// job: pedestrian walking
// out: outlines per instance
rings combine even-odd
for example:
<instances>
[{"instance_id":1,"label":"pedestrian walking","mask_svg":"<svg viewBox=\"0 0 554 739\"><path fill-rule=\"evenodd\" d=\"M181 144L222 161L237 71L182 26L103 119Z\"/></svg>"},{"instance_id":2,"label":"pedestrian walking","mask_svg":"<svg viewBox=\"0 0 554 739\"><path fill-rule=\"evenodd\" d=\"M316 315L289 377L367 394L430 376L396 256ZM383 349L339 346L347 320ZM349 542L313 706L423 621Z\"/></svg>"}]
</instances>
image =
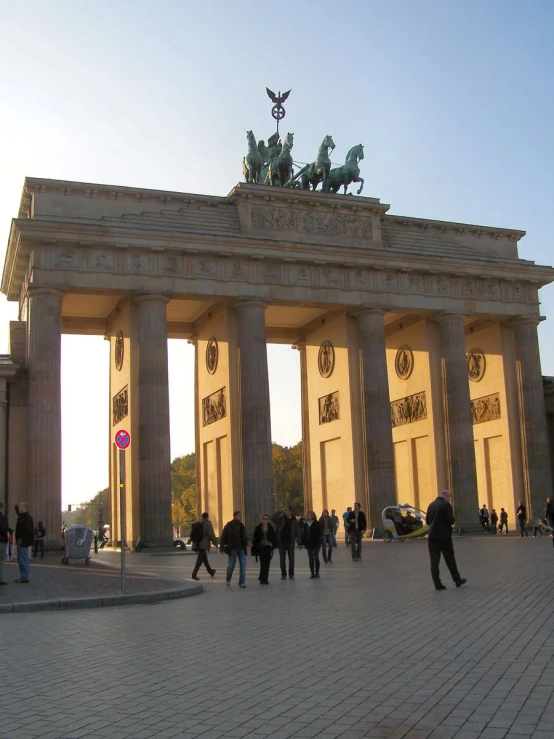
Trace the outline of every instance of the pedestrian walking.
<instances>
[{"instance_id":1,"label":"pedestrian walking","mask_svg":"<svg viewBox=\"0 0 554 739\"><path fill-rule=\"evenodd\" d=\"M212 568L208 559L208 554L212 544L216 547L217 541L213 527L209 517L209 513L203 512L200 518L191 528L191 539L193 542L193 551L196 547L197 555L196 562L192 572L191 578L194 580L199 580L198 573L201 566L204 565L207 571L213 579L217 571ZM199 532L193 537L193 528Z\"/></svg>"},{"instance_id":2,"label":"pedestrian walking","mask_svg":"<svg viewBox=\"0 0 554 739\"><path fill-rule=\"evenodd\" d=\"M545 517L551 529L551 535L554 535L554 503L549 496L546 501Z\"/></svg>"},{"instance_id":3,"label":"pedestrian walking","mask_svg":"<svg viewBox=\"0 0 554 739\"><path fill-rule=\"evenodd\" d=\"M500 525L499 532L501 536L504 527L505 533L507 536L508 532L508 515L504 508L501 508L500 513Z\"/></svg>"},{"instance_id":4,"label":"pedestrian walking","mask_svg":"<svg viewBox=\"0 0 554 739\"><path fill-rule=\"evenodd\" d=\"M40 520L34 530L34 539L33 558L37 557L38 552L39 550L41 555L40 558L42 559L44 558L45 544L45 540L46 532L42 522Z\"/></svg>"},{"instance_id":5,"label":"pedestrian walking","mask_svg":"<svg viewBox=\"0 0 554 739\"><path fill-rule=\"evenodd\" d=\"M299 536L300 530L299 524L293 514L290 506L285 506L283 510L284 515L279 522L277 533L279 544L281 579L286 579L287 575L287 555L288 557L288 573L289 579L294 579L295 553L295 546Z\"/></svg>"},{"instance_id":6,"label":"pedestrian walking","mask_svg":"<svg viewBox=\"0 0 554 739\"><path fill-rule=\"evenodd\" d=\"M339 524L339 519L336 513L336 509L331 509L331 513L330 517L333 525L332 541L332 545L335 549L337 546L336 535L337 535Z\"/></svg>"},{"instance_id":7,"label":"pedestrian walking","mask_svg":"<svg viewBox=\"0 0 554 739\"><path fill-rule=\"evenodd\" d=\"M529 536L526 528L526 524L527 518L526 511L526 507L521 500L516 511L516 515L518 522L519 529L521 538Z\"/></svg>"},{"instance_id":8,"label":"pedestrian walking","mask_svg":"<svg viewBox=\"0 0 554 739\"><path fill-rule=\"evenodd\" d=\"M490 515L491 534L497 534L498 515L495 509L493 508Z\"/></svg>"},{"instance_id":9,"label":"pedestrian walking","mask_svg":"<svg viewBox=\"0 0 554 739\"><path fill-rule=\"evenodd\" d=\"M455 520L451 502L451 493L444 489L435 500L429 505L426 515L426 522L430 527L428 538L432 580L437 591L447 589L441 582L439 567L441 553L455 583L458 588L467 582L466 578L461 577L456 564L452 540L452 530Z\"/></svg>"},{"instance_id":10,"label":"pedestrian walking","mask_svg":"<svg viewBox=\"0 0 554 739\"><path fill-rule=\"evenodd\" d=\"M531 513L530 522L533 529L533 538L542 538L541 520L539 515L533 510Z\"/></svg>"},{"instance_id":11,"label":"pedestrian walking","mask_svg":"<svg viewBox=\"0 0 554 739\"><path fill-rule=\"evenodd\" d=\"M486 505L484 503L479 511L479 516L480 524L482 528L488 531L489 529L489 513Z\"/></svg>"},{"instance_id":12,"label":"pedestrian walking","mask_svg":"<svg viewBox=\"0 0 554 739\"><path fill-rule=\"evenodd\" d=\"M20 573L20 578L16 579L15 583L24 584L29 583L29 547L33 546L34 534L34 522L28 511L27 503L22 502L14 507L18 517L16 525L15 535L17 547L17 556Z\"/></svg>"},{"instance_id":13,"label":"pedestrian walking","mask_svg":"<svg viewBox=\"0 0 554 739\"><path fill-rule=\"evenodd\" d=\"M345 532L345 545L350 546L349 524L348 523L349 516L352 511L352 507L347 507L346 511L342 514L344 528Z\"/></svg>"},{"instance_id":14,"label":"pedestrian walking","mask_svg":"<svg viewBox=\"0 0 554 739\"><path fill-rule=\"evenodd\" d=\"M333 523L327 509L324 509L319 520L319 524L321 532L322 553L323 559L325 563L332 563L333 533Z\"/></svg>"},{"instance_id":15,"label":"pedestrian walking","mask_svg":"<svg viewBox=\"0 0 554 739\"><path fill-rule=\"evenodd\" d=\"M361 561L362 539L367 527L367 522L365 514L361 509L361 504L357 501L354 505L354 511L351 510L348 517L348 529L351 545L352 560L356 562Z\"/></svg>"},{"instance_id":16,"label":"pedestrian walking","mask_svg":"<svg viewBox=\"0 0 554 739\"><path fill-rule=\"evenodd\" d=\"M222 554L227 554L228 558L228 564L226 576L226 585L230 587L230 583L237 559L239 560L239 588L246 588L245 577L246 579L246 559L247 547L252 544L248 539L245 526L242 522L242 511L235 511L233 514L233 519L226 524L222 532L220 539L220 550Z\"/></svg>"},{"instance_id":17,"label":"pedestrian walking","mask_svg":"<svg viewBox=\"0 0 554 739\"><path fill-rule=\"evenodd\" d=\"M275 530L271 524L269 514L263 514L260 518L261 522L254 530L252 547L253 553L260 561L259 581L261 585L269 585L268 581L269 571L274 549L278 546L278 540Z\"/></svg>"},{"instance_id":18,"label":"pedestrian walking","mask_svg":"<svg viewBox=\"0 0 554 739\"><path fill-rule=\"evenodd\" d=\"M4 513L4 504L0 501L0 585L7 585L3 578L3 565L6 558L9 538L9 528L7 519Z\"/></svg>"},{"instance_id":19,"label":"pedestrian walking","mask_svg":"<svg viewBox=\"0 0 554 739\"><path fill-rule=\"evenodd\" d=\"M315 512L309 510L306 515L306 520L303 526L301 537L301 544L306 547L308 554L310 571L311 573L310 579L319 578L320 562L319 555L321 544L321 530Z\"/></svg>"}]
</instances>

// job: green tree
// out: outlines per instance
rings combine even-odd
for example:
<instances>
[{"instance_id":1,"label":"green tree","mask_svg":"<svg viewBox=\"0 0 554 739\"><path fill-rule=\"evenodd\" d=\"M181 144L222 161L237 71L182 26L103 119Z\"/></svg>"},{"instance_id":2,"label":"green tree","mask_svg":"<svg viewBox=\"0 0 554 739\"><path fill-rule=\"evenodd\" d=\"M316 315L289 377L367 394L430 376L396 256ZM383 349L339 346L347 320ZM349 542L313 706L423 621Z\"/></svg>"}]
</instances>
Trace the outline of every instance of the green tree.
<instances>
[{"instance_id":1,"label":"green tree","mask_svg":"<svg viewBox=\"0 0 554 739\"><path fill-rule=\"evenodd\" d=\"M296 515L304 511L303 471L302 458L302 443L300 442L291 447L283 447L273 442L272 447L273 469L275 492L275 504L277 509L289 504Z\"/></svg>"},{"instance_id":2,"label":"green tree","mask_svg":"<svg viewBox=\"0 0 554 739\"><path fill-rule=\"evenodd\" d=\"M72 505L72 511L62 511L62 518L66 525L86 525L97 531L100 517L104 524L110 524L109 488L105 488L97 493L90 501Z\"/></svg>"},{"instance_id":3,"label":"green tree","mask_svg":"<svg viewBox=\"0 0 554 739\"><path fill-rule=\"evenodd\" d=\"M194 453L174 458L171 467L171 488L172 510L172 522L175 527L179 527L188 526L192 521L196 519L197 511L196 459Z\"/></svg>"}]
</instances>

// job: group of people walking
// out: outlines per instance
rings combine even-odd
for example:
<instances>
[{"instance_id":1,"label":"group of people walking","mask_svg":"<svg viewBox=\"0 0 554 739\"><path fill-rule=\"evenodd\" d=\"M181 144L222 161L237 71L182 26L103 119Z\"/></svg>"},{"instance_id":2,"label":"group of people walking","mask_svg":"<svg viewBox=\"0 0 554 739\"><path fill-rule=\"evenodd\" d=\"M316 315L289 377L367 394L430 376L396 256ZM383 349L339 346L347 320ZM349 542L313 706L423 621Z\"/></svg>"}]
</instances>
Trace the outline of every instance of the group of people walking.
<instances>
[{"instance_id":1,"label":"group of people walking","mask_svg":"<svg viewBox=\"0 0 554 739\"><path fill-rule=\"evenodd\" d=\"M529 519L527 515L527 508L521 500L516 510L516 515L518 530L521 538L528 537L528 528L532 528L533 538L537 538L542 537L543 529L543 518L534 510L532 510ZM508 515L504 508L500 508L500 517L494 508L489 512L485 503L479 510L479 521L482 528L486 531L492 534L503 533L508 534ZM551 531L554 531L554 502L547 498L544 514L544 518Z\"/></svg>"},{"instance_id":2,"label":"group of people walking","mask_svg":"<svg viewBox=\"0 0 554 739\"><path fill-rule=\"evenodd\" d=\"M263 513L251 537L247 534L240 511L235 511L232 520L225 525L218 542L208 513L203 513L201 519L191 528L191 540L197 552L197 558L192 574L192 580L199 580L198 574L202 564L212 578L216 572L208 560L208 553L212 545L219 546L220 552L228 557L226 585L230 586L237 559L239 563L239 587L246 588L246 559L249 547L260 566L258 579L261 585L268 585L270 567L275 551L279 552L281 579L295 579L295 548L306 548L311 579L319 579L321 566L320 553L325 564L333 563L333 550L337 545L336 535L339 527L339 520L334 509L330 512L325 508L319 518L314 511L308 511L305 516L295 517L290 506L286 506L272 516ZM353 511L350 507L343 517L347 534L346 544L350 544L353 562L361 561L362 539L367 527L367 519L359 503L355 503Z\"/></svg>"}]
</instances>

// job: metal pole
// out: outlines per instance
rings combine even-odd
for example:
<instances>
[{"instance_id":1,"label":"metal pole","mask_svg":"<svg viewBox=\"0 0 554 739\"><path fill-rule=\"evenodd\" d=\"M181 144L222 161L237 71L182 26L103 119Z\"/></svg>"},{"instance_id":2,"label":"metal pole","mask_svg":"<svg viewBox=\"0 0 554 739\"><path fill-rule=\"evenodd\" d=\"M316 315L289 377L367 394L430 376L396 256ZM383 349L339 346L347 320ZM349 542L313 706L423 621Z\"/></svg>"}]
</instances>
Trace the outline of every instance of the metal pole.
<instances>
[{"instance_id":1,"label":"metal pole","mask_svg":"<svg viewBox=\"0 0 554 739\"><path fill-rule=\"evenodd\" d=\"M121 592L125 593L126 588L125 577L125 543L126 539L125 512L125 489L124 485L125 475L125 451L122 449L119 450L119 467L120 473L119 477L120 497L120 527L121 549Z\"/></svg>"}]
</instances>

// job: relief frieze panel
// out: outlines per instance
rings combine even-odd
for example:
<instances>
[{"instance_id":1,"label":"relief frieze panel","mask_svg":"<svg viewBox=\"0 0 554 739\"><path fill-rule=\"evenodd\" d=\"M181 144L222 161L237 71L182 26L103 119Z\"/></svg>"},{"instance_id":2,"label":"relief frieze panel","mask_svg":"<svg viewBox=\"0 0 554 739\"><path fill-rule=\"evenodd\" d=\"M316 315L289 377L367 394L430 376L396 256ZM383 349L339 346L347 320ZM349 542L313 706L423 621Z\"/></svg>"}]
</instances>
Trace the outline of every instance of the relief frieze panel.
<instances>
[{"instance_id":1,"label":"relief frieze panel","mask_svg":"<svg viewBox=\"0 0 554 739\"><path fill-rule=\"evenodd\" d=\"M319 409L319 424L322 425L339 419L339 391L335 391L324 396L318 399Z\"/></svg>"},{"instance_id":2,"label":"relief frieze panel","mask_svg":"<svg viewBox=\"0 0 554 739\"><path fill-rule=\"evenodd\" d=\"M98 270L113 270L114 266L114 261L112 253L103 251L101 252L92 252L90 255L89 265L91 269Z\"/></svg>"},{"instance_id":3,"label":"relief frieze panel","mask_svg":"<svg viewBox=\"0 0 554 739\"><path fill-rule=\"evenodd\" d=\"M112 425L115 426L128 416L129 411L128 392L128 386L126 386L116 394L112 399Z\"/></svg>"},{"instance_id":4,"label":"relief frieze panel","mask_svg":"<svg viewBox=\"0 0 554 739\"><path fill-rule=\"evenodd\" d=\"M423 420L427 418L426 392L424 391L390 402L391 412L391 421L393 429L402 425Z\"/></svg>"},{"instance_id":5,"label":"relief frieze panel","mask_svg":"<svg viewBox=\"0 0 554 739\"><path fill-rule=\"evenodd\" d=\"M275 208L253 207L251 213L252 228L261 230L297 232L309 234L339 237L357 238L370 241L372 237L372 228L371 219L365 217L347 214L318 212L314 211L299 211L286 208Z\"/></svg>"},{"instance_id":6,"label":"relief frieze panel","mask_svg":"<svg viewBox=\"0 0 554 739\"><path fill-rule=\"evenodd\" d=\"M490 395L477 398L471 401L471 409L473 426L481 423L501 419L501 408L499 394L495 393Z\"/></svg>"},{"instance_id":7,"label":"relief frieze panel","mask_svg":"<svg viewBox=\"0 0 554 739\"><path fill-rule=\"evenodd\" d=\"M134 254L127 255L126 265L127 269L131 274L136 273L144 274L149 273L151 268L149 256L145 254L136 253Z\"/></svg>"},{"instance_id":8,"label":"relief frieze panel","mask_svg":"<svg viewBox=\"0 0 554 739\"><path fill-rule=\"evenodd\" d=\"M218 421L226 416L226 388L222 387L210 395L202 399L202 418L204 427Z\"/></svg>"}]
</instances>

